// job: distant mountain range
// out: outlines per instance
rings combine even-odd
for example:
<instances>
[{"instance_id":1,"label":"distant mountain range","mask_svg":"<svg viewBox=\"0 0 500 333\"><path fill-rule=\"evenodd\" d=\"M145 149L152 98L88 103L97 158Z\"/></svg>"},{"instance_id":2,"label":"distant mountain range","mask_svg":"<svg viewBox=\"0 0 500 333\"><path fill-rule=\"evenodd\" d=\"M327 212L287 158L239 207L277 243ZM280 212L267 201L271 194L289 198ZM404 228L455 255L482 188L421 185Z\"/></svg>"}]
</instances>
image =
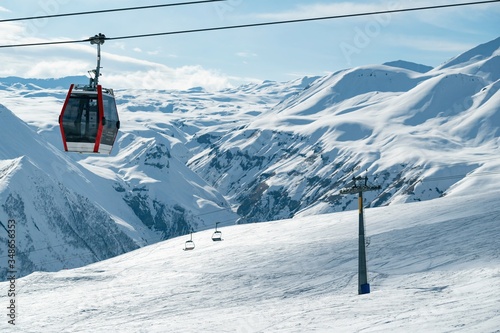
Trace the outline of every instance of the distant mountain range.
<instances>
[{"instance_id":1,"label":"distant mountain range","mask_svg":"<svg viewBox=\"0 0 500 333\"><path fill-rule=\"evenodd\" d=\"M39 79L33 78L22 78L14 76L9 76L11 77L0 78L0 89L12 88L21 89L68 89L72 83L77 84L87 84L89 80L86 76L72 76L60 78Z\"/></svg>"},{"instance_id":2,"label":"distant mountain range","mask_svg":"<svg viewBox=\"0 0 500 333\"><path fill-rule=\"evenodd\" d=\"M24 275L37 270L56 270L88 264L164 239L214 227L216 221L227 224L265 221L354 209L358 206L355 196L341 196L339 190L350 185L354 176L367 176L370 182L382 186L380 191L366 193L364 206L378 206L432 199L447 195L463 195L499 167L500 119L500 42L499 38L467 51L436 68L400 61L348 69L320 77L307 77L284 83L269 81L213 92L197 89L185 91L151 90L115 90L122 126L111 156L88 156L62 152L57 116L64 98L62 92L72 83L87 83L86 77L43 79L0 78L0 94L3 105L0 109L0 221L5 229L7 219L18 221L19 272ZM498 187L497 183L489 182L483 189ZM0 270L0 278L6 278L6 269ZM0 256L6 256L6 249L0 247ZM2 233L0 242L7 242Z\"/></svg>"}]
</instances>

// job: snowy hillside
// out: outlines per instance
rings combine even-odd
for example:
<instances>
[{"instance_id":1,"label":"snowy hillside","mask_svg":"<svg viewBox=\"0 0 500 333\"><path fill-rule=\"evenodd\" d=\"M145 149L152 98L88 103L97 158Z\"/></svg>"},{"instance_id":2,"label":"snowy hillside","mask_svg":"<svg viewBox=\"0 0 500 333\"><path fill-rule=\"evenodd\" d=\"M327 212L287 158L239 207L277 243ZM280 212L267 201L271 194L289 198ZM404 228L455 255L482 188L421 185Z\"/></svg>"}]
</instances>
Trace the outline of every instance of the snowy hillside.
<instances>
[{"instance_id":1,"label":"snowy hillside","mask_svg":"<svg viewBox=\"0 0 500 333\"><path fill-rule=\"evenodd\" d=\"M242 221L259 221L330 212L355 208L356 202L338 195L338 191L354 176L364 173L383 187L382 193L368 195L366 204L374 206L431 199L446 195L457 194L484 171L499 170L500 101L499 82L500 66L490 66L500 60L500 38L468 52L468 59L473 51L478 63L450 61L456 65L449 69L444 65L438 69L423 73L386 65L362 67L344 70L315 80L303 91L286 99L268 111L256 116L251 123L236 129L213 141L203 153L194 156L189 162L190 167L238 204L238 212Z\"/></svg>"},{"instance_id":2,"label":"snowy hillside","mask_svg":"<svg viewBox=\"0 0 500 333\"><path fill-rule=\"evenodd\" d=\"M61 269L65 267L76 267L107 258L135 249L139 246L117 228L116 222L112 218L98 203L90 199L95 190L95 177L76 167L60 152L46 142L5 108L0 106L0 123L2 124L0 153L3 158L0 162L0 195L2 207L0 211L0 222L3 229L7 230L7 220L16 219L21 236L18 242L19 257L17 261L20 276L48 267L55 269ZM7 267L2 265L0 271L2 281L7 275ZM86 187L85 196L71 188ZM2 243L7 244L7 234L3 232L0 236ZM7 248L0 249L0 256L6 257ZM13 138L21 139L14 142Z\"/></svg>"},{"instance_id":3,"label":"snowy hillside","mask_svg":"<svg viewBox=\"0 0 500 333\"><path fill-rule=\"evenodd\" d=\"M368 271L372 294L357 296L357 212L353 211L265 223L241 225L222 228L224 241L211 242L211 230L193 234L196 247L193 251L182 251L186 237L179 237L142 248L117 257L81 268L53 273L36 272L17 281L19 313L15 329L0 320L0 331L5 332L179 332L236 332L240 333L273 332L440 332L489 333L498 332L500 325L500 254L498 239L500 232L500 191L485 195L477 194L442 198L424 202L366 209ZM0 304L8 304L7 296L3 292L0 296ZM0 289L8 289L7 282L1 282Z\"/></svg>"},{"instance_id":4,"label":"snowy hillside","mask_svg":"<svg viewBox=\"0 0 500 333\"><path fill-rule=\"evenodd\" d=\"M0 155L0 200L2 208L0 212L0 222L3 229L7 230L6 224L9 219L15 219L22 233L17 242L19 256L17 260L18 272L20 276L36 271L77 267L114 256L160 240L184 234L193 229L212 227L213 223L205 224L211 218L234 222L236 218L223 197L169 153L170 146L166 146L160 135L156 140L140 138L131 134L122 135L118 145L127 142L127 147L106 162L119 166L114 169L108 164L100 166L99 159L75 163L81 157L67 155L40 136L4 107L0 105L0 121L2 125ZM0 279L4 280L7 276L6 267L0 268ZM7 244L7 234L1 233L0 240ZM6 256L7 248L0 248L0 256ZM209 219L201 219L200 215L208 215Z\"/></svg>"},{"instance_id":5,"label":"snowy hillside","mask_svg":"<svg viewBox=\"0 0 500 333\"><path fill-rule=\"evenodd\" d=\"M67 78L48 80L0 79L2 130L0 134L0 221L4 223L13 216L26 226L26 237L19 241L20 250L27 256L20 259L23 274L39 270L53 271L83 265L165 239L212 228L217 221L225 225L302 217L356 209L357 199L339 195L339 190L348 185L353 176L366 175L383 189L365 194L365 206L375 207L492 191L500 187L500 129L500 42L500 38L474 48L434 69L402 61L347 69L321 77L306 77L283 83L268 81L212 92L197 88L184 91L148 90L115 90L122 127L111 156L81 155L63 152L57 119L66 93ZM109 230L101 241L109 247L91 243L84 237L96 238L79 227L94 223L97 218L101 227ZM61 236L61 230L72 224L73 236L81 238L82 242ZM43 258L35 253L43 248L51 248ZM54 220L54 211L63 216Z\"/></svg>"}]
</instances>

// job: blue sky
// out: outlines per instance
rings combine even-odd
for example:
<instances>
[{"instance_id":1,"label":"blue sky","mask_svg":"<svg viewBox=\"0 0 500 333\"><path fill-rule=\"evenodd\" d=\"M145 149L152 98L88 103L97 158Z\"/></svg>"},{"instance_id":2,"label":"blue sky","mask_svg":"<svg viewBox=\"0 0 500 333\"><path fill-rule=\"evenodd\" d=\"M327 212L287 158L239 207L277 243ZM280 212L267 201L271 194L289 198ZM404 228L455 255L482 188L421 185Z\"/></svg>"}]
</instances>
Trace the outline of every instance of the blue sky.
<instances>
[{"instance_id":1,"label":"blue sky","mask_svg":"<svg viewBox=\"0 0 500 333\"><path fill-rule=\"evenodd\" d=\"M102 74L101 83L114 88L131 88L184 89L195 86L202 86L208 89L218 89L247 82L267 80L284 81L308 75L316 76L356 66L376 64L399 59L435 66L479 44L487 42L500 36L500 3L434 10L261 27L112 41L108 41L103 45ZM265 0L230 0L216 3L84 16L1 23L0 45L86 38L99 33L112 37L181 30L318 16L324 16L462 2L453 0L419 1L389 0L385 1ZM86 74L87 70L95 68L95 47L87 43L55 46L0 49L0 59L4 65L0 69L0 77L15 76L44 78ZM179 0L161 1L88 0L84 1L54 0L0 1L0 19L179 2Z\"/></svg>"}]
</instances>

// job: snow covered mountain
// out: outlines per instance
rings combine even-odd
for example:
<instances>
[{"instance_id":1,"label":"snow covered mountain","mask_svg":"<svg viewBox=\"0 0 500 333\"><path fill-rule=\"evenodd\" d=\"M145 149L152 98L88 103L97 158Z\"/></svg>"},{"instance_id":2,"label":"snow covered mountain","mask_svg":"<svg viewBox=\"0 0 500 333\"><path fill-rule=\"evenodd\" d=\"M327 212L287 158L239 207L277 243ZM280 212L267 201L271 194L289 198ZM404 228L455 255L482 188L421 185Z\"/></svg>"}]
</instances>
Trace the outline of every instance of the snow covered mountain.
<instances>
[{"instance_id":1,"label":"snow covered mountain","mask_svg":"<svg viewBox=\"0 0 500 333\"><path fill-rule=\"evenodd\" d=\"M498 168L500 112L500 66L494 66L500 60L500 38L465 53L434 70L421 73L393 66L368 66L344 70L315 80L303 91L284 100L271 109L257 116L248 124L213 139L204 151L192 158L188 165L237 204L241 221L259 221L330 212L354 208L356 204L352 199L339 196L339 190L354 176L362 173L382 186L381 193L368 193L366 204L374 206L431 199L460 192L473 177Z\"/></svg>"},{"instance_id":2,"label":"snow covered mountain","mask_svg":"<svg viewBox=\"0 0 500 333\"><path fill-rule=\"evenodd\" d=\"M343 70L323 77L307 77L283 83L269 81L213 92L195 88L185 91L147 90L116 90L122 126L111 156L93 156L63 153L57 120L65 94L67 79L30 82L13 78L0 79L1 117L0 150L0 222L15 217L24 228L19 250L27 256L19 258L23 275L36 270L57 270L64 267L75 267L123 253L135 248L194 231L212 228L217 221L226 224L266 221L355 209L357 202L353 196L339 196L339 190L348 185L354 175L367 175L370 181L382 186L382 191L365 193L365 205L373 207L433 199L445 196L457 197L476 191L489 191L499 187L500 181L495 175L499 171L500 103L500 42L499 38L464 53L434 69L400 61Z\"/></svg>"}]
</instances>

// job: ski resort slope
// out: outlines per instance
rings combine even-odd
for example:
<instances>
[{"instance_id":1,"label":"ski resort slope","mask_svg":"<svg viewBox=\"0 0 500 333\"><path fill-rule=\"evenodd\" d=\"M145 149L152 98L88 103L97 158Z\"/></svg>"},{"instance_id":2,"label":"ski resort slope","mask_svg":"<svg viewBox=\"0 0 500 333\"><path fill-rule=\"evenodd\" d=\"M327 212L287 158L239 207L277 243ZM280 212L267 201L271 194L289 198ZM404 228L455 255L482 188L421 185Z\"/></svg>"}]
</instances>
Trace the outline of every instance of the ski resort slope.
<instances>
[{"instance_id":1,"label":"ski resort slope","mask_svg":"<svg viewBox=\"0 0 500 333\"><path fill-rule=\"evenodd\" d=\"M500 205L500 192L491 191L485 194L445 197L429 201L375 208L365 210L369 283L373 292L366 295L357 295L357 271L358 221L357 210L271 222L223 227L223 242L211 242L211 230L192 234L196 247L193 251L182 251L187 237L174 238L81 268L50 273L36 272L17 281L18 316L15 328L4 319L0 323L0 332L205 332L287 332L499 332L500 326ZM6 293L0 293L0 304L8 304ZM8 290L7 282L1 282L0 290Z\"/></svg>"}]
</instances>

